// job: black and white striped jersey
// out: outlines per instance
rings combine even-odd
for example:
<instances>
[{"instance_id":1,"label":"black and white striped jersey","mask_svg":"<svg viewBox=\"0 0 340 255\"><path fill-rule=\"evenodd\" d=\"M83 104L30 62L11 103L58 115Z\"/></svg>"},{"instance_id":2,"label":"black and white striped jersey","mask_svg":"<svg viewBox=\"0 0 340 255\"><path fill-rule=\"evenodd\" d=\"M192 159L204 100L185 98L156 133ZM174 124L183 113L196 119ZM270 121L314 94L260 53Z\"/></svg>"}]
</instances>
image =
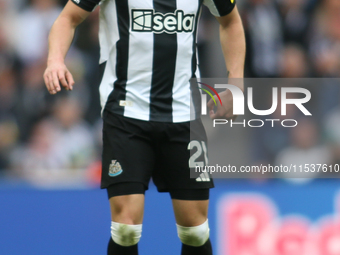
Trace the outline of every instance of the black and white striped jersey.
<instances>
[{"instance_id":1,"label":"black and white striped jersey","mask_svg":"<svg viewBox=\"0 0 340 255\"><path fill-rule=\"evenodd\" d=\"M103 68L103 76L100 87L101 103L103 109L132 118L150 121L173 122L184 122L193 119L195 114L190 113L190 105L193 105L190 86L190 79L196 76L197 71L196 48L196 33L202 3L206 5L214 16L223 16L229 14L235 6L235 0L101 0L72 0L76 5L90 12L100 3L100 27L99 36L101 51L100 63Z\"/></svg>"}]
</instances>

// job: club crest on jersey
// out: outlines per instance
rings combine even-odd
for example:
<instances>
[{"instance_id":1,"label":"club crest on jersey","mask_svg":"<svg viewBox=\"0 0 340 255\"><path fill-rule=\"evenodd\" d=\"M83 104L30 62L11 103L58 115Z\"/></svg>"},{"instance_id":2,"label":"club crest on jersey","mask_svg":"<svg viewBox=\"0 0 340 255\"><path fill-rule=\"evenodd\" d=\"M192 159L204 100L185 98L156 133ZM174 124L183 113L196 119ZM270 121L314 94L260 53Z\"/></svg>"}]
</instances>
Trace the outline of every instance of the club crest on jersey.
<instances>
[{"instance_id":1,"label":"club crest on jersey","mask_svg":"<svg viewBox=\"0 0 340 255\"><path fill-rule=\"evenodd\" d=\"M123 171L120 164L117 160L112 160L112 161L109 167L109 173L108 173L110 177L114 177L120 175Z\"/></svg>"},{"instance_id":2,"label":"club crest on jersey","mask_svg":"<svg viewBox=\"0 0 340 255\"><path fill-rule=\"evenodd\" d=\"M194 28L195 18L195 14L187 14L185 15L183 10L176 10L175 13L168 13L164 14L156 12L156 14L153 9L132 9L131 13L132 21L132 31L137 32L145 32L164 33L162 32L171 33L178 33L183 32L187 33L192 32Z\"/></svg>"}]
</instances>

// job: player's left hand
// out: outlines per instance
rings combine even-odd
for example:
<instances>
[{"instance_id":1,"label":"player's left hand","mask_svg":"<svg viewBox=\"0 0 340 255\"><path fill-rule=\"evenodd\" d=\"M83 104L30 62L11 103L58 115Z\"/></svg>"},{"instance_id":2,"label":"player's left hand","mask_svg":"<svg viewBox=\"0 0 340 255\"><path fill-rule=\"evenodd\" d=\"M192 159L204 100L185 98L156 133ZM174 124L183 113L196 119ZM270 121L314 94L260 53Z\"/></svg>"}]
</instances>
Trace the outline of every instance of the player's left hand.
<instances>
[{"instance_id":1,"label":"player's left hand","mask_svg":"<svg viewBox=\"0 0 340 255\"><path fill-rule=\"evenodd\" d=\"M217 108L215 112L214 109L215 104L213 100L214 99L210 99L207 105L209 109L209 114L211 119L217 119L221 118L229 120L231 119L235 120L237 116L233 114L233 98L232 93L228 90L219 93L222 103L222 106L220 103L216 95L214 96L217 103Z\"/></svg>"}]
</instances>

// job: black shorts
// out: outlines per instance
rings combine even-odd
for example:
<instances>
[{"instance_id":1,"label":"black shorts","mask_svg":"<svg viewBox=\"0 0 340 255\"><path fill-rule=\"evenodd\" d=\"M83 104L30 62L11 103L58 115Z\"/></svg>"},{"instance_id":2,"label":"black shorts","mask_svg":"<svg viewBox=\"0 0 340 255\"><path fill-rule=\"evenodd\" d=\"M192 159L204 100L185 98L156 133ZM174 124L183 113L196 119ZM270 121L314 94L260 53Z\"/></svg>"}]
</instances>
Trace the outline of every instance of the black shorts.
<instances>
[{"instance_id":1,"label":"black shorts","mask_svg":"<svg viewBox=\"0 0 340 255\"><path fill-rule=\"evenodd\" d=\"M181 198L189 200L206 200L210 188L214 187L213 180L207 174L200 177L199 172L194 178L190 178L190 172L189 163L192 167L196 167L192 164L199 161L206 165L207 156L206 151L197 157L197 146L190 146L194 149L189 150L189 144L202 143L207 144L207 140L204 128L200 120L196 120L191 122L175 123L148 121L139 120L130 118L104 111L103 142L102 175L101 188L107 188L109 197L120 195L137 194L144 193L148 188L149 181L152 178L159 192L170 192L171 198ZM191 193L197 195L187 195ZM193 190L198 192L190 192Z\"/></svg>"}]
</instances>

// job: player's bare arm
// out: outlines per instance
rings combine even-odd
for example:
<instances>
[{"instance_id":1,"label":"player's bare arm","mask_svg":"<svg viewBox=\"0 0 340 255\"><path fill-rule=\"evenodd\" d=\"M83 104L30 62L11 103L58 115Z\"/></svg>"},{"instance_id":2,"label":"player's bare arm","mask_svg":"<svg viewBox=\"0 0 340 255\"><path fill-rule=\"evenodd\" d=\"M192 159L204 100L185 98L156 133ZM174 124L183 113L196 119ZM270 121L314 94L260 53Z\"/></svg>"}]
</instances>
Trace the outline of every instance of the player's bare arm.
<instances>
[{"instance_id":1,"label":"player's bare arm","mask_svg":"<svg viewBox=\"0 0 340 255\"><path fill-rule=\"evenodd\" d=\"M69 1L55 22L51 29L49 37L49 51L47 63L47 67L44 74L44 80L47 88L50 94L55 94L61 90L60 84L67 90L73 90L74 81L72 75L67 68L64 62L65 57L69 49L73 39L75 30L80 23L85 20L90 13L82 9L70 1Z\"/></svg>"},{"instance_id":2,"label":"player's bare arm","mask_svg":"<svg viewBox=\"0 0 340 255\"><path fill-rule=\"evenodd\" d=\"M238 86L243 92L243 83L241 79L244 75L244 67L246 47L245 44L245 38L244 31L241 19L236 5L233 10L230 14L220 17L216 17L220 25L220 40L223 53L225 60L226 66L229 73L229 82L233 85ZM221 118L231 119L234 118L232 110L232 103L233 101L231 92L228 90L220 93L221 100L223 101L223 106L218 104L216 112L214 110L214 104L213 100L208 101L208 106L210 110L209 114L212 119Z\"/></svg>"}]
</instances>

